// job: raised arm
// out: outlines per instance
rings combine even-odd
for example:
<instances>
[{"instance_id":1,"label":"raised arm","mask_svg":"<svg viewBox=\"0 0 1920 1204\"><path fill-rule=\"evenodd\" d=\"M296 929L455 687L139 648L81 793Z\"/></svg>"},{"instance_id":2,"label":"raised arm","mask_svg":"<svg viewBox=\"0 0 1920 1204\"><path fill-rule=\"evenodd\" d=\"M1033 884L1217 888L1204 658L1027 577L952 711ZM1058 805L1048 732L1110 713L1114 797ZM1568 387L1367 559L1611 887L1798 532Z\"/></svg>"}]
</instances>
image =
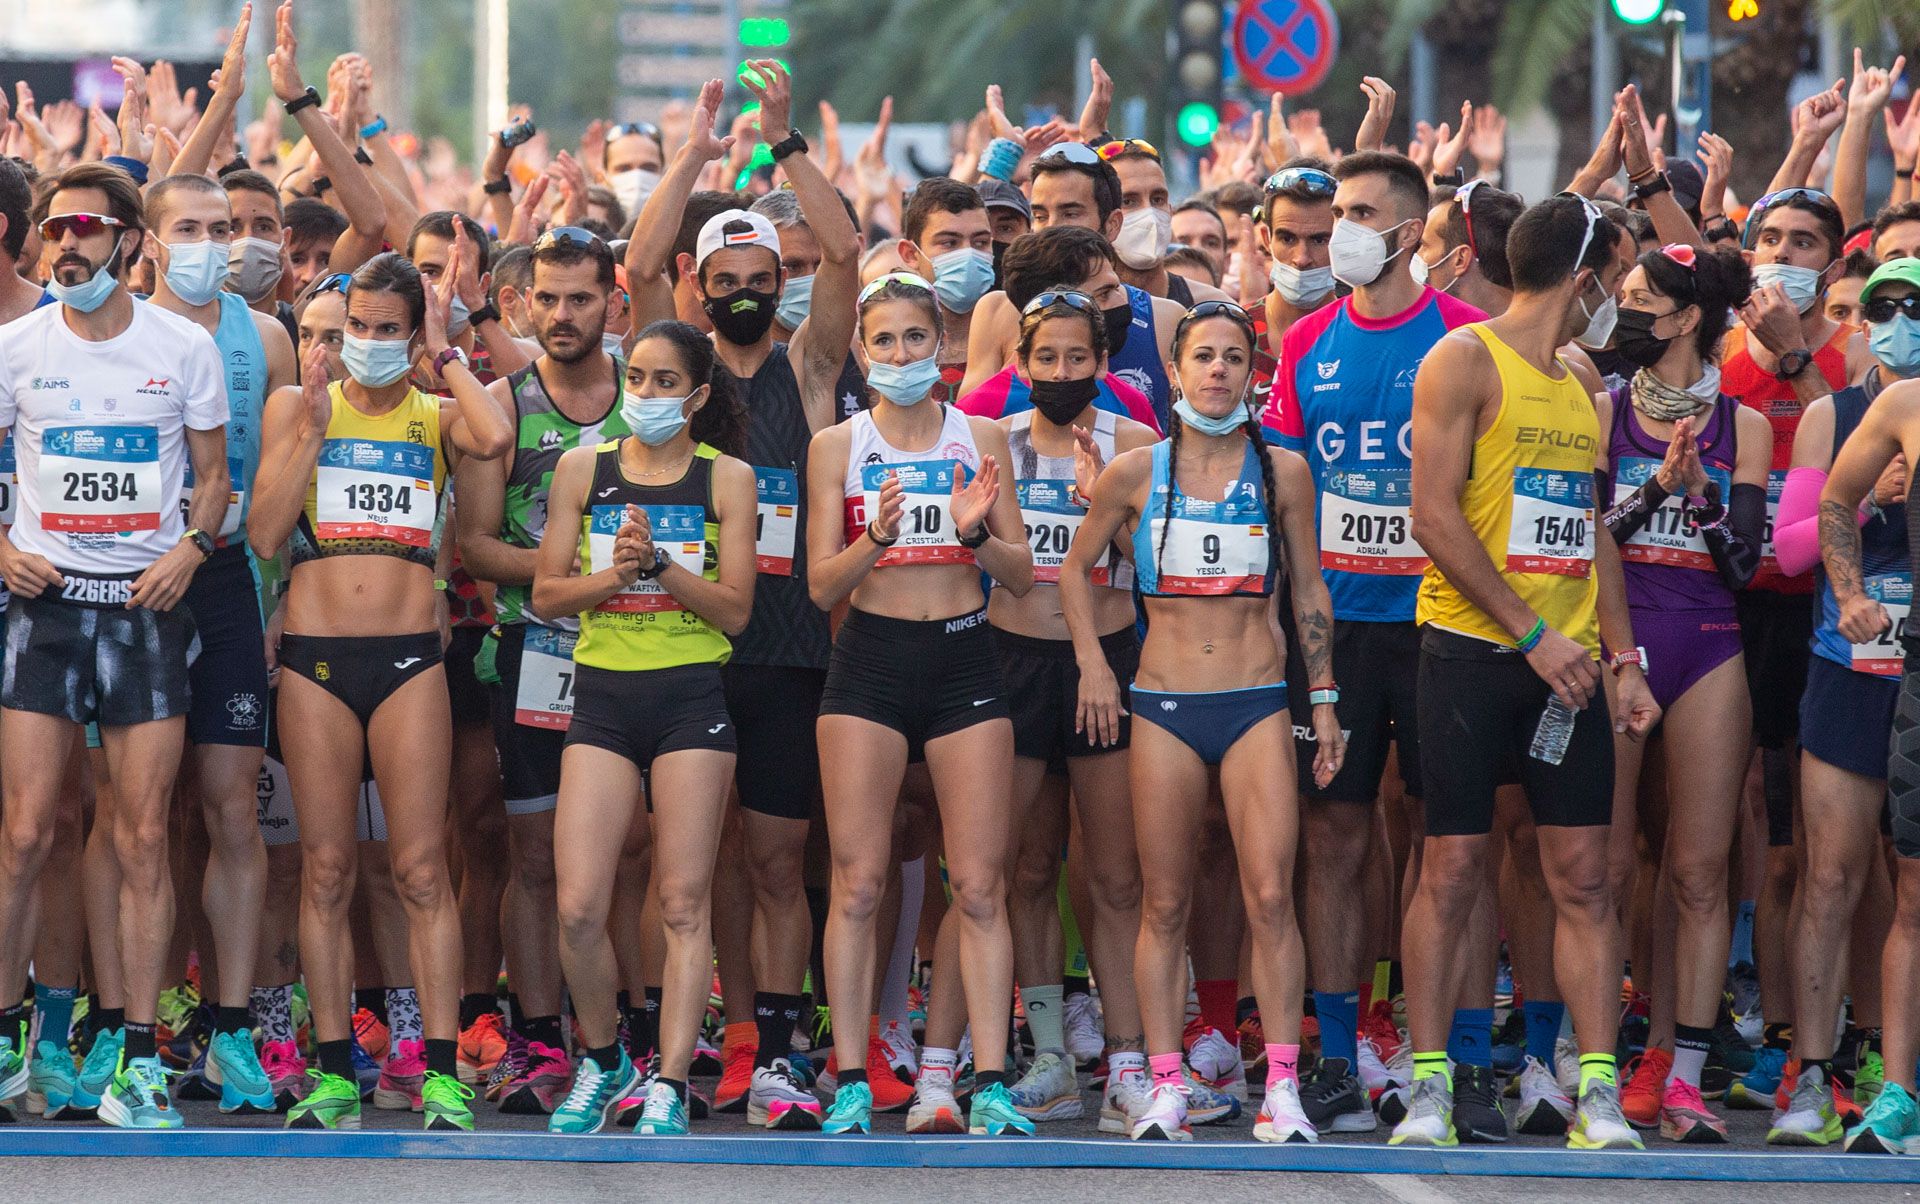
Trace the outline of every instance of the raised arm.
<instances>
[{"instance_id":1,"label":"raised arm","mask_svg":"<svg viewBox=\"0 0 1920 1204\"><path fill-rule=\"evenodd\" d=\"M707 164L725 155L732 145L731 137L721 138L713 130L724 90L719 80L708 80L702 87L685 144L676 151L661 181L642 208L627 249L625 264L638 301L641 282L664 278L686 204ZM634 322L672 316L670 300L666 314L634 314Z\"/></svg>"},{"instance_id":2,"label":"raised arm","mask_svg":"<svg viewBox=\"0 0 1920 1204\"><path fill-rule=\"evenodd\" d=\"M1835 153L1832 195L1841 212L1844 225L1849 228L1869 216L1866 211L1867 172L1871 137L1881 111L1885 109L1904 69L1905 56L1897 56L1891 68L1865 67L1861 48L1854 49L1854 70L1847 96L1844 121Z\"/></svg>"},{"instance_id":3,"label":"raised arm","mask_svg":"<svg viewBox=\"0 0 1920 1204\"><path fill-rule=\"evenodd\" d=\"M354 232L378 244L386 225L385 209L376 186L351 149L318 106L304 105L292 116L311 145ZM297 45L292 26L293 0L284 0L276 13L276 45L268 60L269 73L275 95L283 105L302 97L307 91L296 61Z\"/></svg>"},{"instance_id":4,"label":"raised arm","mask_svg":"<svg viewBox=\"0 0 1920 1204\"><path fill-rule=\"evenodd\" d=\"M205 174L213 167L212 158L217 153L231 154L231 146L219 146L221 138L231 130L237 108L245 92L245 62L252 17L252 5L249 1L242 7L219 70L217 86L213 88L205 111L175 157L172 168L176 174Z\"/></svg>"}]
</instances>

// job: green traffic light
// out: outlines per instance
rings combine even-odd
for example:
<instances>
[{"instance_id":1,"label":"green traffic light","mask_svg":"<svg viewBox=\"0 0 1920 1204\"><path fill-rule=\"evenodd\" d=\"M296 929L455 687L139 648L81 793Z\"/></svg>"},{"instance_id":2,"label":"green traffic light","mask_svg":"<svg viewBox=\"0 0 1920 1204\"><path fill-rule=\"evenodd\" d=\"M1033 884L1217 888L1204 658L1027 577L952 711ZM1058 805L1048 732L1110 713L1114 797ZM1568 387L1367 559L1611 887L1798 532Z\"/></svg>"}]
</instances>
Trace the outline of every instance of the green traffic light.
<instances>
[{"instance_id":1,"label":"green traffic light","mask_svg":"<svg viewBox=\"0 0 1920 1204\"><path fill-rule=\"evenodd\" d=\"M1219 113L1213 105L1197 101L1188 104L1179 111L1176 122L1178 133L1182 140L1192 146L1204 146L1211 142L1220 124Z\"/></svg>"},{"instance_id":2,"label":"green traffic light","mask_svg":"<svg viewBox=\"0 0 1920 1204\"><path fill-rule=\"evenodd\" d=\"M790 29L786 19L774 17L743 18L739 23L738 40L743 47L756 48L786 46L790 40Z\"/></svg>"},{"instance_id":3,"label":"green traffic light","mask_svg":"<svg viewBox=\"0 0 1920 1204\"><path fill-rule=\"evenodd\" d=\"M1635 25L1649 24L1659 17L1665 7L1665 0L1611 0L1614 13L1623 22Z\"/></svg>"}]
</instances>

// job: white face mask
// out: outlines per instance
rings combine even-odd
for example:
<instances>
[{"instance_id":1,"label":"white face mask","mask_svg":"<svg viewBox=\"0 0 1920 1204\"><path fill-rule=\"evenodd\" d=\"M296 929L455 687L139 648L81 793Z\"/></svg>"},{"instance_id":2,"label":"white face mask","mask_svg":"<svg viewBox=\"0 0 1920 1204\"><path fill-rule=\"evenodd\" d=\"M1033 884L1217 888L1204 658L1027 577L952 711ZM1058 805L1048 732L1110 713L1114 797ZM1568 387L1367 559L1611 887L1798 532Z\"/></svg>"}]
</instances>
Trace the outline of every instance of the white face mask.
<instances>
[{"instance_id":1,"label":"white face mask","mask_svg":"<svg viewBox=\"0 0 1920 1204\"><path fill-rule=\"evenodd\" d=\"M629 219L635 218L662 179L660 172L642 168L636 168L614 174L608 182Z\"/></svg>"},{"instance_id":2,"label":"white face mask","mask_svg":"<svg viewBox=\"0 0 1920 1204\"><path fill-rule=\"evenodd\" d=\"M1432 267L1416 252L1410 257L1408 266L1412 279L1417 285L1426 286L1430 285ZM1457 274L1443 286L1433 285L1439 292L1449 293L1461 277ZM1448 257L1443 254L1442 260Z\"/></svg>"},{"instance_id":3,"label":"white face mask","mask_svg":"<svg viewBox=\"0 0 1920 1204\"><path fill-rule=\"evenodd\" d=\"M1164 260L1172 240L1172 218L1169 212L1149 206L1145 208L1126 212L1118 235L1113 244L1116 255L1125 266L1138 271L1150 270L1159 266Z\"/></svg>"},{"instance_id":4,"label":"white face mask","mask_svg":"<svg viewBox=\"0 0 1920 1204\"><path fill-rule=\"evenodd\" d=\"M1336 221L1329 243L1330 266L1334 279L1354 288L1366 287L1376 281L1387 264L1401 252L1397 249L1389 251L1387 237L1408 222L1404 221L1384 231L1376 231L1349 219L1341 218Z\"/></svg>"},{"instance_id":5,"label":"white face mask","mask_svg":"<svg viewBox=\"0 0 1920 1204\"><path fill-rule=\"evenodd\" d=\"M1799 312L1804 314L1810 311L1818 299L1821 270L1797 266L1776 263L1755 266L1751 272L1755 288L1778 284Z\"/></svg>"},{"instance_id":6,"label":"white face mask","mask_svg":"<svg viewBox=\"0 0 1920 1204\"><path fill-rule=\"evenodd\" d=\"M1330 267L1299 269L1290 264L1275 261L1271 264L1269 274L1272 285L1290 305L1300 308L1310 307L1325 298L1334 289L1334 278Z\"/></svg>"},{"instance_id":7,"label":"white face mask","mask_svg":"<svg viewBox=\"0 0 1920 1204\"><path fill-rule=\"evenodd\" d=\"M1611 338L1617 318L1617 305L1615 299L1609 294L1596 309L1589 310L1585 298L1585 290L1584 289L1575 297L1589 323L1581 333L1575 336L1575 341L1582 346L1592 350L1604 349Z\"/></svg>"}]
</instances>

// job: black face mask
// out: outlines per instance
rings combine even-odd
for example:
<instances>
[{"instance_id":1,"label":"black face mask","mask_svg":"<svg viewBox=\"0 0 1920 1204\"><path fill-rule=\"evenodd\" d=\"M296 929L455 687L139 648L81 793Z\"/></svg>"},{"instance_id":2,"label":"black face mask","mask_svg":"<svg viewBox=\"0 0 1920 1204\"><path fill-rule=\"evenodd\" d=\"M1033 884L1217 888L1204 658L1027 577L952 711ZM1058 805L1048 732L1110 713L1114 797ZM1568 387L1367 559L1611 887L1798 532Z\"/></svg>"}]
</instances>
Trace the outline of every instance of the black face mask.
<instances>
[{"instance_id":1,"label":"black face mask","mask_svg":"<svg viewBox=\"0 0 1920 1204\"><path fill-rule=\"evenodd\" d=\"M1102 311L1105 324L1108 347L1107 352L1110 359L1120 355L1126 343L1132 322L1132 308L1129 300L1116 307Z\"/></svg>"},{"instance_id":2,"label":"black face mask","mask_svg":"<svg viewBox=\"0 0 1920 1204\"><path fill-rule=\"evenodd\" d=\"M1070 424L1099 395L1097 378L1088 377L1076 380L1054 381L1033 380L1030 386L1030 398L1035 409L1050 422L1062 426Z\"/></svg>"},{"instance_id":3,"label":"black face mask","mask_svg":"<svg viewBox=\"0 0 1920 1204\"><path fill-rule=\"evenodd\" d=\"M776 315L777 294L743 288L723 296L702 298L702 307L718 334L727 341L740 346L750 346L757 343L771 327Z\"/></svg>"},{"instance_id":4,"label":"black face mask","mask_svg":"<svg viewBox=\"0 0 1920 1204\"><path fill-rule=\"evenodd\" d=\"M1004 290L1002 264L1004 256L1010 244L998 241L994 241L991 245L991 253L993 268L993 290Z\"/></svg>"},{"instance_id":5,"label":"black face mask","mask_svg":"<svg viewBox=\"0 0 1920 1204\"><path fill-rule=\"evenodd\" d=\"M1618 310L1611 348L1623 359L1639 368L1650 368L1662 358L1674 339L1656 337L1652 332L1653 325L1661 318L1670 315L1657 315L1641 310L1622 308Z\"/></svg>"}]
</instances>

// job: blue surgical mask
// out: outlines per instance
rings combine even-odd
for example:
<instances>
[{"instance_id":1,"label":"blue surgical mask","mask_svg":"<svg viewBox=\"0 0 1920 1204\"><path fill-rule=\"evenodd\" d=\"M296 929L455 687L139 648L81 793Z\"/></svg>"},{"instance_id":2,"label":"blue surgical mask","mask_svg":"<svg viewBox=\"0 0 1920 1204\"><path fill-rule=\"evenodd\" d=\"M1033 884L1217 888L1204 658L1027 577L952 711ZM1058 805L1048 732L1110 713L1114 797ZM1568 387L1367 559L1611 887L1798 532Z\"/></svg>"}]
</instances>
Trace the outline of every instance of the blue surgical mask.
<instances>
[{"instance_id":1,"label":"blue surgical mask","mask_svg":"<svg viewBox=\"0 0 1920 1204\"><path fill-rule=\"evenodd\" d=\"M1244 402L1237 404L1226 414L1220 417L1210 417L1196 410L1186 398L1181 397L1173 404L1173 410L1183 422L1198 433L1213 436L1222 436L1235 432L1243 427L1249 412Z\"/></svg>"},{"instance_id":2,"label":"blue surgical mask","mask_svg":"<svg viewBox=\"0 0 1920 1204\"><path fill-rule=\"evenodd\" d=\"M1805 314L1813 308L1819 294L1821 270L1792 265L1774 263L1755 266L1752 271L1753 284L1758 287L1778 284L1799 313Z\"/></svg>"},{"instance_id":3,"label":"blue surgical mask","mask_svg":"<svg viewBox=\"0 0 1920 1204\"><path fill-rule=\"evenodd\" d=\"M56 277L48 282L47 289L59 302L83 313L90 313L98 309L113 291L118 281L106 265L99 266L87 281L73 285L65 285Z\"/></svg>"},{"instance_id":4,"label":"blue surgical mask","mask_svg":"<svg viewBox=\"0 0 1920 1204\"><path fill-rule=\"evenodd\" d=\"M969 313L994 286L994 269L992 255L966 247L934 256L931 261L934 271L933 289L941 304L953 313Z\"/></svg>"},{"instance_id":5,"label":"blue surgical mask","mask_svg":"<svg viewBox=\"0 0 1920 1204\"><path fill-rule=\"evenodd\" d=\"M870 363L867 374L867 384L889 400L898 406L912 406L926 399L940 379L940 370L936 353L900 366L874 361Z\"/></svg>"},{"instance_id":6,"label":"blue surgical mask","mask_svg":"<svg viewBox=\"0 0 1920 1204\"><path fill-rule=\"evenodd\" d=\"M796 330L809 314L814 275L790 277L784 283L776 312L777 321L789 330Z\"/></svg>"},{"instance_id":7,"label":"blue surgical mask","mask_svg":"<svg viewBox=\"0 0 1920 1204\"><path fill-rule=\"evenodd\" d=\"M165 274L166 283L174 294L189 305L198 306L207 304L219 294L229 275L229 244L208 240L188 243L167 244L168 262Z\"/></svg>"},{"instance_id":8,"label":"blue surgical mask","mask_svg":"<svg viewBox=\"0 0 1920 1204\"><path fill-rule=\"evenodd\" d=\"M1870 324L1869 346L1874 357L1890 371L1903 377L1920 376L1920 319L1897 314L1887 322Z\"/></svg>"},{"instance_id":9,"label":"blue surgical mask","mask_svg":"<svg viewBox=\"0 0 1920 1204\"><path fill-rule=\"evenodd\" d=\"M659 446L673 439L689 422L685 406L691 396L645 398L628 391L623 393L621 416L631 432L648 446Z\"/></svg>"},{"instance_id":10,"label":"blue surgical mask","mask_svg":"<svg viewBox=\"0 0 1920 1204\"><path fill-rule=\"evenodd\" d=\"M450 299L450 308L445 335L450 339L455 338L470 326L470 309L456 290Z\"/></svg>"},{"instance_id":11,"label":"blue surgical mask","mask_svg":"<svg viewBox=\"0 0 1920 1204\"><path fill-rule=\"evenodd\" d=\"M400 379L410 370L414 356L410 340L377 340L346 334L342 341L342 362L353 379L368 388L379 388Z\"/></svg>"}]
</instances>

